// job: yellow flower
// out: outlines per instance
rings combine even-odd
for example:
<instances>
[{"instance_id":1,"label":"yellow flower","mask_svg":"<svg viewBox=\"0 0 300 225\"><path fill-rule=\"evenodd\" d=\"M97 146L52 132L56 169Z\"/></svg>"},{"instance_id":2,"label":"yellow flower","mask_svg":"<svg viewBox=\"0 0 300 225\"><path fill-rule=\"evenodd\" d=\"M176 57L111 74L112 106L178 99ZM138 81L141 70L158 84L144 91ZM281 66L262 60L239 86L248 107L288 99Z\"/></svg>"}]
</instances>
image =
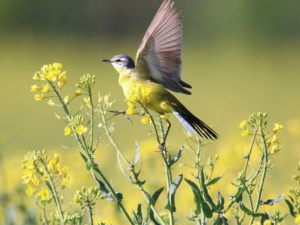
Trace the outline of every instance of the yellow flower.
<instances>
[{"instance_id":1,"label":"yellow flower","mask_svg":"<svg viewBox=\"0 0 300 225\"><path fill-rule=\"evenodd\" d=\"M276 143L276 144L272 146L271 151L272 155L274 153L276 153L282 148L279 146L280 145Z\"/></svg>"},{"instance_id":2,"label":"yellow flower","mask_svg":"<svg viewBox=\"0 0 300 225\"><path fill-rule=\"evenodd\" d=\"M279 138L274 134L271 142L274 143L279 143Z\"/></svg>"},{"instance_id":3,"label":"yellow flower","mask_svg":"<svg viewBox=\"0 0 300 225\"><path fill-rule=\"evenodd\" d=\"M61 185L61 189L65 189L67 187L68 183L68 178L63 178L62 181Z\"/></svg>"},{"instance_id":4,"label":"yellow flower","mask_svg":"<svg viewBox=\"0 0 300 225\"><path fill-rule=\"evenodd\" d=\"M59 78L58 83L57 83L60 88L64 86L66 83L67 82L66 71L62 72L59 76Z\"/></svg>"},{"instance_id":5,"label":"yellow flower","mask_svg":"<svg viewBox=\"0 0 300 225\"><path fill-rule=\"evenodd\" d=\"M37 190L30 185L28 185L26 191L25 192L27 196L32 196L35 192Z\"/></svg>"},{"instance_id":6,"label":"yellow flower","mask_svg":"<svg viewBox=\"0 0 300 225\"><path fill-rule=\"evenodd\" d=\"M170 118L170 114L163 114L165 115L160 115L161 118L167 120Z\"/></svg>"},{"instance_id":7,"label":"yellow flower","mask_svg":"<svg viewBox=\"0 0 300 225\"><path fill-rule=\"evenodd\" d=\"M282 130L283 129L283 125L282 125L278 123L274 123L273 133L274 132L275 133Z\"/></svg>"},{"instance_id":8,"label":"yellow flower","mask_svg":"<svg viewBox=\"0 0 300 225\"><path fill-rule=\"evenodd\" d=\"M31 92L35 92L41 90L41 87L40 87L36 85L32 85L30 91Z\"/></svg>"},{"instance_id":9,"label":"yellow flower","mask_svg":"<svg viewBox=\"0 0 300 225\"><path fill-rule=\"evenodd\" d=\"M45 187L43 187L41 191L37 192L39 193L36 195L40 197L42 202L44 202L49 201L51 197L49 192L47 188Z\"/></svg>"},{"instance_id":10,"label":"yellow flower","mask_svg":"<svg viewBox=\"0 0 300 225\"><path fill-rule=\"evenodd\" d=\"M55 104L51 98L47 103L49 104L47 105L54 106L55 106Z\"/></svg>"},{"instance_id":11,"label":"yellow flower","mask_svg":"<svg viewBox=\"0 0 300 225\"><path fill-rule=\"evenodd\" d=\"M66 135L66 136L72 133L72 129L68 126L64 128L64 135Z\"/></svg>"},{"instance_id":12,"label":"yellow flower","mask_svg":"<svg viewBox=\"0 0 300 225\"><path fill-rule=\"evenodd\" d=\"M38 81L41 79L40 74L37 72L36 72L33 77L33 80Z\"/></svg>"},{"instance_id":13,"label":"yellow flower","mask_svg":"<svg viewBox=\"0 0 300 225\"><path fill-rule=\"evenodd\" d=\"M298 214L295 219L295 223L298 224L300 224L300 214Z\"/></svg>"},{"instance_id":14,"label":"yellow flower","mask_svg":"<svg viewBox=\"0 0 300 225\"><path fill-rule=\"evenodd\" d=\"M53 63L53 66L55 70L60 70L62 68L62 64L60 63Z\"/></svg>"},{"instance_id":15,"label":"yellow flower","mask_svg":"<svg viewBox=\"0 0 300 225\"><path fill-rule=\"evenodd\" d=\"M24 184L28 184L31 183L32 180L34 176L34 172L30 170L27 170L23 172L23 177L22 175L21 179Z\"/></svg>"},{"instance_id":16,"label":"yellow flower","mask_svg":"<svg viewBox=\"0 0 300 225\"><path fill-rule=\"evenodd\" d=\"M48 84L44 85L44 86L42 90L42 92L48 93L49 91L50 93L50 89L49 84Z\"/></svg>"},{"instance_id":17,"label":"yellow flower","mask_svg":"<svg viewBox=\"0 0 300 225\"><path fill-rule=\"evenodd\" d=\"M41 180L46 181L50 180L49 179L46 173L41 177Z\"/></svg>"},{"instance_id":18,"label":"yellow flower","mask_svg":"<svg viewBox=\"0 0 300 225\"><path fill-rule=\"evenodd\" d=\"M244 129L241 133L242 136L249 136L250 134L248 130L249 129Z\"/></svg>"},{"instance_id":19,"label":"yellow flower","mask_svg":"<svg viewBox=\"0 0 300 225\"><path fill-rule=\"evenodd\" d=\"M138 113L137 112L135 108L136 107L130 107L126 110L126 114L130 115L134 115Z\"/></svg>"},{"instance_id":20,"label":"yellow flower","mask_svg":"<svg viewBox=\"0 0 300 225\"><path fill-rule=\"evenodd\" d=\"M68 95L63 98L65 99L63 99L65 104L67 104L69 100L69 96Z\"/></svg>"},{"instance_id":21,"label":"yellow flower","mask_svg":"<svg viewBox=\"0 0 300 225\"><path fill-rule=\"evenodd\" d=\"M82 92L81 89L78 89L76 90L74 95L76 96L80 96Z\"/></svg>"},{"instance_id":22,"label":"yellow flower","mask_svg":"<svg viewBox=\"0 0 300 225\"><path fill-rule=\"evenodd\" d=\"M142 117L141 122L141 123L146 124L148 124L150 122L150 118L149 115L146 115Z\"/></svg>"},{"instance_id":23,"label":"yellow flower","mask_svg":"<svg viewBox=\"0 0 300 225\"><path fill-rule=\"evenodd\" d=\"M33 177L32 181L31 179L31 183L35 186L38 186L39 185L39 181L36 177Z\"/></svg>"},{"instance_id":24,"label":"yellow flower","mask_svg":"<svg viewBox=\"0 0 300 225\"><path fill-rule=\"evenodd\" d=\"M264 221L263 225L272 225L271 221L269 220L265 220L267 221Z\"/></svg>"},{"instance_id":25,"label":"yellow flower","mask_svg":"<svg viewBox=\"0 0 300 225\"><path fill-rule=\"evenodd\" d=\"M246 128L247 120L243 120L239 125L238 128L246 129L244 128Z\"/></svg>"},{"instance_id":26,"label":"yellow flower","mask_svg":"<svg viewBox=\"0 0 300 225\"><path fill-rule=\"evenodd\" d=\"M44 99L45 98L44 94L35 94L34 98L35 98L36 101L39 101Z\"/></svg>"},{"instance_id":27,"label":"yellow flower","mask_svg":"<svg viewBox=\"0 0 300 225\"><path fill-rule=\"evenodd\" d=\"M56 153L54 155L54 161L56 164L60 161L59 160L60 155Z\"/></svg>"},{"instance_id":28,"label":"yellow flower","mask_svg":"<svg viewBox=\"0 0 300 225\"><path fill-rule=\"evenodd\" d=\"M83 99L84 103L89 104L90 102L90 98L88 97L84 97Z\"/></svg>"},{"instance_id":29,"label":"yellow flower","mask_svg":"<svg viewBox=\"0 0 300 225\"><path fill-rule=\"evenodd\" d=\"M81 135L87 131L87 127L85 127L81 124L77 126L75 130L76 133L80 135Z\"/></svg>"}]
</instances>

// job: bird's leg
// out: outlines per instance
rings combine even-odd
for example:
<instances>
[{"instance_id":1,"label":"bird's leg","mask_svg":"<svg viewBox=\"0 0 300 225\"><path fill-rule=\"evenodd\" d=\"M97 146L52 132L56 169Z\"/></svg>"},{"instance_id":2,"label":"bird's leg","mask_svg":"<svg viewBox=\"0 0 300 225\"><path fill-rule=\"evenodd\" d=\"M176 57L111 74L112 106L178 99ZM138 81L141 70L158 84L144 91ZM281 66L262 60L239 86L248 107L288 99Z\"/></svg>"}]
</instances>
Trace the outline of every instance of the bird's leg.
<instances>
[{"instance_id":1,"label":"bird's leg","mask_svg":"<svg viewBox=\"0 0 300 225\"><path fill-rule=\"evenodd\" d=\"M166 118L167 125L167 129L165 134L163 138L163 142L159 145L159 149L161 153L164 149L165 150L166 139L167 139L171 126L171 124L169 120L167 119Z\"/></svg>"}]
</instances>

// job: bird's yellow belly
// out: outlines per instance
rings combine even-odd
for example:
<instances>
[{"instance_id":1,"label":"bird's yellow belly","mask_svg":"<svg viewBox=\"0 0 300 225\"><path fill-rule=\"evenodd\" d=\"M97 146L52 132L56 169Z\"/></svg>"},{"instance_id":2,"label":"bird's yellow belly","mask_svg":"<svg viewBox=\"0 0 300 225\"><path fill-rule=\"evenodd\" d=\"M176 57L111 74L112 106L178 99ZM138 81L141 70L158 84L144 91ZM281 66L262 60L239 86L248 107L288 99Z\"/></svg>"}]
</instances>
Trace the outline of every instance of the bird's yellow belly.
<instances>
[{"instance_id":1,"label":"bird's yellow belly","mask_svg":"<svg viewBox=\"0 0 300 225\"><path fill-rule=\"evenodd\" d=\"M149 81L139 80L133 80L129 79L119 84L122 86L123 90L128 106L134 108L139 101L147 108L157 112L161 114L173 112L172 111L169 99L173 97L162 85L154 83Z\"/></svg>"}]
</instances>

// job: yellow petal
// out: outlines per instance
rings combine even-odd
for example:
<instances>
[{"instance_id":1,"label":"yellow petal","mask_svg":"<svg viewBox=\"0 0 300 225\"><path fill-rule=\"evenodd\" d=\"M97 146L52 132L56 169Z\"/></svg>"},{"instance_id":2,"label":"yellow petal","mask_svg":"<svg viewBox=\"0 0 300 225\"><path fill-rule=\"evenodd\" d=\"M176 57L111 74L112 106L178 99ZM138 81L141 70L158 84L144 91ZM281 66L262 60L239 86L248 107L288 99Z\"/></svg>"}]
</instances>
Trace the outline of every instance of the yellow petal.
<instances>
[{"instance_id":1,"label":"yellow petal","mask_svg":"<svg viewBox=\"0 0 300 225\"><path fill-rule=\"evenodd\" d=\"M244 120L239 124L238 128L240 128L244 129L246 127L247 121L248 120Z\"/></svg>"},{"instance_id":2,"label":"yellow petal","mask_svg":"<svg viewBox=\"0 0 300 225\"><path fill-rule=\"evenodd\" d=\"M30 185L28 185L26 191L24 192L28 195L26 196L31 196L35 193L36 189L37 188L34 188Z\"/></svg>"},{"instance_id":3,"label":"yellow petal","mask_svg":"<svg viewBox=\"0 0 300 225\"><path fill-rule=\"evenodd\" d=\"M82 92L81 89L78 89L76 90L74 95L76 96L80 96Z\"/></svg>"},{"instance_id":4,"label":"yellow petal","mask_svg":"<svg viewBox=\"0 0 300 225\"><path fill-rule=\"evenodd\" d=\"M47 84L43 87L42 92L46 93L50 92L50 88L49 84Z\"/></svg>"},{"instance_id":5,"label":"yellow petal","mask_svg":"<svg viewBox=\"0 0 300 225\"><path fill-rule=\"evenodd\" d=\"M64 128L64 135L66 135L66 136L72 133L72 129L68 126Z\"/></svg>"},{"instance_id":6,"label":"yellow petal","mask_svg":"<svg viewBox=\"0 0 300 225\"><path fill-rule=\"evenodd\" d=\"M35 92L41 90L41 87L40 87L36 85L32 85L30 91L31 92Z\"/></svg>"},{"instance_id":7,"label":"yellow petal","mask_svg":"<svg viewBox=\"0 0 300 225\"><path fill-rule=\"evenodd\" d=\"M44 99L45 98L44 94L35 94L34 98L35 98L36 101L39 101Z\"/></svg>"},{"instance_id":8,"label":"yellow petal","mask_svg":"<svg viewBox=\"0 0 300 225\"><path fill-rule=\"evenodd\" d=\"M282 130L283 129L283 125L282 125L278 123L274 123L273 133L274 132L275 133Z\"/></svg>"},{"instance_id":9,"label":"yellow petal","mask_svg":"<svg viewBox=\"0 0 300 225\"><path fill-rule=\"evenodd\" d=\"M55 104L51 98L47 103L49 104L47 105L54 106L55 106Z\"/></svg>"},{"instance_id":10,"label":"yellow petal","mask_svg":"<svg viewBox=\"0 0 300 225\"><path fill-rule=\"evenodd\" d=\"M77 126L75 130L76 133L80 135L81 135L87 131L87 127L85 127L81 124Z\"/></svg>"},{"instance_id":11,"label":"yellow petal","mask_svg":"<svg viewBox=\"0 0 300 225\"><path fill-rule=\"evenodd\" d=\"M62 64L60 63L53 63L53 65L54 69L59 70L62 68Z\"/></svg>"},{"instance_id":12,"label":"yellow petal","mask_svg":"<svg viewBox=\"0 0 300 225\"><path fill-rule=\"evenodd\" d=\"M150 119L148 115L146 115L142 117L141 122L141 123L146 124L148 124L150 121Z\"/></svg>"},{"instance_id":13,"label":"yellow petal","mask_svg":"<svg viewBox=\"0 0 300 225\"><path fill-rule=\"evenodd\" d=\"M243 136L249 136L250 135L248 130L246 129L242 131L241 134Z\"/></svg>"},{"instance_id":14,"label":"yellow petal","mask_svg":"<svg viewBox=\"0 0 300 225\"><path fill-rule=\"evenodd\" d=\"M274 134L271 142L274 143L279 143L279 138Z\"/></svg>"}]
</instances>

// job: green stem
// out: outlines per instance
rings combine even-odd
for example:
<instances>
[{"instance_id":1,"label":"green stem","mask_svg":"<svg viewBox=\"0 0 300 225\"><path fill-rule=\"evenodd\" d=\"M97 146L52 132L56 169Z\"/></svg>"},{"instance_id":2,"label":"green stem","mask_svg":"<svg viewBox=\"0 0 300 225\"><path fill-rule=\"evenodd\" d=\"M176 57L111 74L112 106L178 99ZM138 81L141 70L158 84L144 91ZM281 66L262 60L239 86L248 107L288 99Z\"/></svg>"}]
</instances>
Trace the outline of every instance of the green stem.
<instances>
[{"instance_id":1,"label":"green stem","mask_svg":"<svg viewBox=\"0 0 300 225\"><path fill-rule=\"evenodd\" d=\"M108 138L110 142L117 152L121 157L126 164L127 164L128 166L129 162L123 154L119 147L115 141L112 136L112 134L107 123L107 121L105 117L105 113L103 108L100 104L99 108L100 106L100 115L106 134L106 135Z\"/></svg>"},{"instance_id":2,"label":"green stem","mask_svg":"<svg viewBox=\"0 0 300 225\"><path fill-rule=\"evenodd\" d=\"M88 208L89 213L90 223L88 224L93 225L94 224L93 217L93 211L91 206L89 205L87 206Z\"/></svg>"},{"instance_id":3,"label":"green stem","mask_svg":"<svg viewBox=\"0 0 300 225\"><path fill-rule=\"evenodd\" d=\"M252 196L248 189L246 185L246 176L247 170L250 160L250 156L251 156L254 145L256 138L258 129L256 127L252 140L249 150L249 151L245 157L246 157L246 160L244 168L242 172L243 176L244 176L243 178L243 182L246 189L246 191L248 195L251 207L252 212L254 209Z\"/></svg>"},{"instance_id":4,"label":"green stem","mask_svg":"<svg viewBox=\"0 0 300 225\"><path fill-rule=\"evenodd\" d=\"M89 85L88 89L89 99L90 97L91 112L90 111L91 115L91 129L90 133L91 137L91 144L90 142L91 146L90 147L91 151L94 151L93 147L94 137L94 110L93 101L91 88Z\"/></svg>"},{"instance_id":5,"label":"green stem","mask_svg":"<svg viewBox=\"0 0 300 225\"><path fill-rule=\"evenodd\" d=\"M169 164L168 159L168 157L165 145L163 147L162 154L164 162L166 178L167 188L167 192L169 195L171 185L172 183L172 175ZM165 134L162 122L162 120L159 116L159 122L161 134L162 139L165 140ZM172 207L170 207L169 214L169 221L170 225L173 225L174 223L174 216L172 211Z\"/></svg>"},{"instance_id":6,"label":"green stem","mask_svg":"<svg viewBox=\"0 0 300 225\"><path fill-rule=\"evenodd\" d=\"M63 211L61 205L60 199L59 199L55 185L53 180L48 170L46 163L42 160L41 159L42 165L43 163L45 173L46 173L49 180L50 181L46 181L46 183L48 187L51 192L55 202L60 219L60 224L64 224L64 220ZM39 171L39 172L41 175L43 174Z\"/></svg>"},{"instance_id":7,"label":"green stem","mask_svg":"<svg viewBox=\"0 0 300 225\"><path fill-rule=\"evenodd\" d=\"M262 170L263 169L260 183L258 189L258 194L253 213L257 213L258 210L260 205L261 197L263 189L263 188L265 181L268 168L268 153L267 151L268 149L266 141L265 135L262 128L261 129L261 137L263 141L263 146L264 148L262 154L264 155L262 156L263 158L262 160L263 166ZM252 224L255 218L256 217L252 216L250 221L249 224Z\"/></svg>"}]
</instances>

